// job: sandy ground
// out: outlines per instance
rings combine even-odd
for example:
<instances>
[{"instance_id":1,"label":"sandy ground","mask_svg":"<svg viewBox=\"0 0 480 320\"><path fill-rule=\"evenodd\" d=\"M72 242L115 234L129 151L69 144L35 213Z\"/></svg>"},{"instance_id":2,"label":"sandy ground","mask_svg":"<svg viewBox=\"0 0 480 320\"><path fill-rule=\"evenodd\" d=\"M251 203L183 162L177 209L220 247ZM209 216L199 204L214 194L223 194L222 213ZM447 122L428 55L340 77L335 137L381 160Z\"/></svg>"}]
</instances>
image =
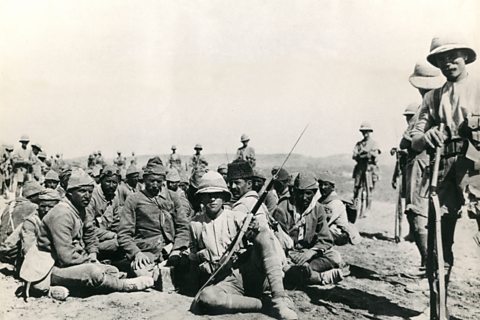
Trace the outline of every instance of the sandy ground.
<instances>
[{"instance_id":1,"label":"sandy ground","mask_svg":"<svg viewBox=\"0 0 480 320\"><path fill-rule=\"evenodd\" d=\"M357 225L363 236L363 241L359 245L339 247L344 258L351 266L351 275L335 286L323 287L315 286L309 287L304 291L288 291L296 306L300 319L404 319L418 314L427 307L428 292L408 293L405 289L417 281L402 275L405 271L419 263L419 257L414 244L405 242L397 244L392 241L394 227L393 204L376 202L373 206L372 213L365 219L358 221ZM64 302L54 301L48 298L35 298L26 303L15 295L15 290L20 286L19 282L9 275L4 268L0 274L0 319L73 319L77 320L90 319L262 319L270 319L264 314L237 314L225 316L197 316L187 311L192 298L173 293L164 293L153 290L148 292L130 293L117 293L80 298L70 297ZM449 293L449 306L453 319L477 319L480 312L480 248L476 247L472 239L476 226L473 220L463 217L458 223L456 235L455 248L456 265L453 272Z\"/></svg>"}]
</instances>

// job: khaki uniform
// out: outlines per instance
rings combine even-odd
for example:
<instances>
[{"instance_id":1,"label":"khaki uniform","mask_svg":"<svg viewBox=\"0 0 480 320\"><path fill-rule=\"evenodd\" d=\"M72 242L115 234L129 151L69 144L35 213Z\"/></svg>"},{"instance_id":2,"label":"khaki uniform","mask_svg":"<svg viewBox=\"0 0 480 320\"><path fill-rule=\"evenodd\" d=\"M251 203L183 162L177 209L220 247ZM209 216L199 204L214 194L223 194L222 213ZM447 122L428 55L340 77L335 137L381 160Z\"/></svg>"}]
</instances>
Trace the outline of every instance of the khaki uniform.
<instances>
[{"instance_id":1,"label":"khaki uniform","mask_svg":"<svg viewBox=\"0 0 480 320\"><path fill-rule=\"evenodd\" d=\"M360 187L363 175L368 171L371 173L371 180L367 178L367 187L373 190L375 182L379 179L378 173L377 158L380 153L381 152L376 143L373 139L370 138L367 140L364 139L356 143L354 148L352 157L357 163L354 168L352 177L354 178L354 183L355 187Z\"/></svg>"},{"instance_id":2,"label":"khaki uniform","mask_svg":"<svg viewBox=\"0 0 480 320\"><path fill-rule=\"evenodd\" d=\"M251 164L252 168L254 168L256 163L256 160L255 151L253 147L247 146L245 147L243 146L237 149L237 151L236 158L239 159L247 161Z\"/></svg>"}]
</instances>

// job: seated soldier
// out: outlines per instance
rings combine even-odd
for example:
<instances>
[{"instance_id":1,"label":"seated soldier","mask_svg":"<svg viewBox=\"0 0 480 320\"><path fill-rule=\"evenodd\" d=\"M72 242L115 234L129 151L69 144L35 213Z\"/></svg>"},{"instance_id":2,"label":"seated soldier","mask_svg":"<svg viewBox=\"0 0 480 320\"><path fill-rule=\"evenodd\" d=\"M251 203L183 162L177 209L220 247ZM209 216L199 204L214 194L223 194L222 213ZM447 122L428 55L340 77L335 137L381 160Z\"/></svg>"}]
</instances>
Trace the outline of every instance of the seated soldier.
<instances>
[{"instance_id":1,"label":"seated soldier","mask_svg":"<svg viewBox=\"0 0 480 320\"><path fill-rule=\"evenodd\" d=\"M177 194L163 187L166 171L162 165L153 164L145 168L143 176L145 188L128 197L120 212L120 225L118 235L118 241L120 246L125 252L131 263L131 270L138 275L148 275L152 277L158 276L158 263L168 259L169 265L175 265L180 259L184 250L188 249L189 243L189 232L188 221L185 208Z\"/></svg>"},{"instance_id":2,"label":"seated soldier","mask_svg":"<svg viewBox=\"0 0 480 320\"><path fill-rule=\"evenodd\" d=\"M185 192L179 187L181 179L177 169L172 167L173 168L170 168L166 176L166 181L167 189L178 194L179 197L183 206L185 207L186 211L187 217L189 217L193 215L193 208L189 201L187 200Z\"/></svg>"},{"instance_id":3,"label":"seated soldier","mask_svg":"<svg viewBox=\"0 0 480 320\"><path fill-rule=\"evenodd\" d=\"M96 235L92 226L86 223L86 214L85 209L89 204L94 187L94 180L81 169L75 169L71 174L66 191L66 197L44 216L40 229L40 234L38 238L38 252L45 252L50 254L54 261L54 266L46 274L47 281L42 281L36 288L40 290L48 289L48 285L57 286L63 286L72 289L88 288L94 291L108 292L117 291L123 291L127 292L143 290L154 285L150 277L140 277L132 279L120 279L118 269L112 266L99 263L96 257L98 252ZM32 266L25 266L28 260L27 257L22 268Z\"/></svg>"},{"instance_id":4,"label":"seated soldier","mask_svg":"<svg viewBox=\"0 0 480 320\"><path fill-rule=\"evenodd\" d=\"M59 182L59 177L58 173L52 170L49 170L46 174L45 176L44 187L47 188L55 190L57 189Z\"/></svg>"},{"instance_id":5,"label":"seated soldier","mask_svg":"<svg viewBox=\"0 0 480 320\"><path fill-rule=\"evenodd\" d=\"M22 258L26 256L27 252L33 247L37 247L37 242L40 232L41 221L46 214L55 206L57 205L61 198L58 192L52 189L46 189L39 195L38 209L34 213L27 217L23 223L20 234ZM50 297L60 300L64 300L69 296L69 291L67 288L60 286L51 286L48 293Z\"/></svg>"},{"instance_id":6,"label":"seated soldier","mask_svg":"<svg viewBox=\"0 0 480 320\"><path fill-rule=\"evenodd\" d=\"M345 206L335 190L335 185L332 178L324 174L318 180L321 197L318 202L323 205L327 216L327 223L335 245L341 246L347 244L347 243L356 244L361 240L360 236L354 225L349 223Z\"/></svg>"},{"instance_id":7,"label":"seated soldier","mask_svg":"<svg viewBox=\"0 0 480 320\"><path fill-rule=\"evenodd\" d=\"M118 193L121 206L125 203L127 197L132 194L141 189L139 181L140 170L135 167L134 165L130 165L127 169L125 182L121 183L118 187Z\"/></svg>"},{"instance_id":8,"label":"seated soldier","mask_svg":"<svg viewBox=\"0 0 480 320\"><path fill-rule=\"evenodd\" d=\"M94 227L99 242L98 247L100 255L104 258L111 258L117 254L118 249L117 234L119 222L118 209L119 211L119 196L117 190L120 177L117 166L106 166L102 171L100 178L100 184L95 187L90 202L86 208L87 215Z\"/></svg>"},{"instance_id":9,"label":"seated soldier","mask_svg":"<svg viewBox=\"0 0 480 320\"><path fill-rule=\"evenodd\" d=\"M44 189L37 181L26 181L22 189L22 197L18 197L7 206L2 214L0 226L0 261L15 265L19 262L17 259L19 255L19 250L20 232L25 219L36 211L40 195Z\"/></svg>"},{"instance_id":10,"label":"seated soldier","mask_svg":"<svg viewBox=\"0 0 480 320\"><path fill-rule=\"evenodd\" d=\"M56 190L49 189L45 189L39 196L38 207L36 211L26 218L23 223L22 228L20 234L21 245L23 256L27 253L30 248L37 245L37 240L39 233L41 222L43 218L53 207L57 205L61 198Z\"/></svg>"},{"instance_id":11,"label":"seated soldier","mask_svg":"<svg viewBox=\"0 0 480 320\"><path fill-rule=\"evenodd\" d=\"M260 172L256 169L255 168L252 183L253 181L252 189L259 194L261 193L262 189L264 189L264 186L266 181L266 177ZM275 191L276 190L269 190L266 197L264 202L270 214L274 211L277 205L278 201L278 197Z\"/></svg>"},{"instance_id":12,"label":"seated soldier","mask_svg":"<svg viewBox=\"0 0 480 320\"><path fill-rule=\"evenodd\" d=\"M285 257L280 246L275 243L276 238L267 225L254 217L252 221L248 238L249 244L241 250L231 270L224 279L217 283L204 288L199 295L197 306L206 312L215 313L260 312L264 306L261 298L269 284L272 296L272 311L278 319L297 319L296 313L288 307L289 300L283 286L282 261ZM229 201L232 196L223 178L219 173L210 171L201 178L197 195L203 205L202 211L195 216L191 223L191 247L190 257L191 261L197 263L201 271L210 274L218 267L219 258L223 255L241 228L247 214L242 211L234 211L224 208L225 202ZM229 175L233 174L236 181L243 180L240 172L233 173L229 166Z\"/></svg>"},{"instance_id":13,"label":"seated soldier","mask_svg":"<svg viewBox=\"0 0 480 320\"><path fill-rule=\"evenodd\" d=\"M331 284L342 280L342 275L340 267L342 263L341 255L336 251L332 249L333 245L333 240L328 228L326 214L324 209L318 202L318 184L316 178L310 173L299 173L294 183L293 194L288 201L284 201L278 206L273 215L282 227L292 238L294 242L294 249L288 252L288 256L293 266L286 273L287 279L296 280L296 284L306 285L313 284L321 284L319 285Z\"/></svg>"}]
</instances>

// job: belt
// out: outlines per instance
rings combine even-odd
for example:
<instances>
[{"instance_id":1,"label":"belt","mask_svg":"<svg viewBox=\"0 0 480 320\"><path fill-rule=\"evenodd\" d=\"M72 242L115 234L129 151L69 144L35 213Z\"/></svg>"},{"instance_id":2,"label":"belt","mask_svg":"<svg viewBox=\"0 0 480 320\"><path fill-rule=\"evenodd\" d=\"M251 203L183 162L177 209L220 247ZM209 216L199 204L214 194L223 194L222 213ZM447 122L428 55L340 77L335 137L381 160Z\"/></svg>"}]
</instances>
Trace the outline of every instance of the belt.
<instances>
[{"instance_id":1,"label":"belt","mask_svg":"<svg viewBox=\"0 0 480 320\"><path fill-rule=\"evenodd\" d=\"M442 153L443 157L448 158L453 157L459 155L464 155L466 152L467 147L468 149L468 145L469 144L465 143L465 140L459 139L454 139L445 143Z\"/></svg>"}]
</instances>

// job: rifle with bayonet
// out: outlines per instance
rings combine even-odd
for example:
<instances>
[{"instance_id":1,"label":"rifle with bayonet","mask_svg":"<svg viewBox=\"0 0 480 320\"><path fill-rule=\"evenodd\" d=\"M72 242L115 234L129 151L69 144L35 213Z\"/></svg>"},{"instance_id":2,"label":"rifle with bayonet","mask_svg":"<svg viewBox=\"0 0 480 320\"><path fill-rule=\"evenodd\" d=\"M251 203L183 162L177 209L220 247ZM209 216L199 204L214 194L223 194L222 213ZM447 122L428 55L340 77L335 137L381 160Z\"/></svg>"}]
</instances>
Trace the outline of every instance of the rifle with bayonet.
<instances>
[{"instance_id":1,"label":"rifle with bayonet","mask_svg":"<svg viewBox=\"0 0 480 320\"><path fill-rule=\"evenodd\" d=\"M253 218L261 207L267 196L268 192L272 189L274 182L278 177L279 170L272 178L252 209L247 215L242 223L242 227L221 257L220 256L218 267L198 291L193 301L192 305L196 304L203 289L212 284L217 282L219 277L220 277L228 266L230 266L235 253L240 249L244 236L248 229ZM308 127L308 124L303 130L295 143L280 167L280 170L285 165L293 151Z\"/></svg>"}]
</instances>

